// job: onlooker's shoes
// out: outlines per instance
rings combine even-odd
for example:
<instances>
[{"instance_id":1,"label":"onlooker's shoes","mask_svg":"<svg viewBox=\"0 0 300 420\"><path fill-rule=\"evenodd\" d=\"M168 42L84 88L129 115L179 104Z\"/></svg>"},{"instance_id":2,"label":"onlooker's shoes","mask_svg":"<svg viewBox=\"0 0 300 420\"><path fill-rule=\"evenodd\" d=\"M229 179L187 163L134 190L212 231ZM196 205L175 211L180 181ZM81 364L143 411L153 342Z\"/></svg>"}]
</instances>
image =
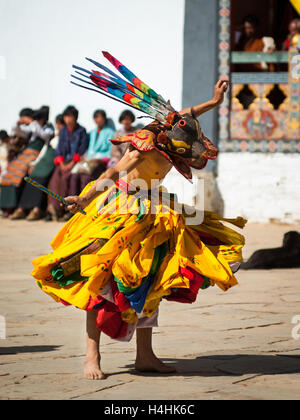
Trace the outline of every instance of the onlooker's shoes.
<instances>
[{"instance_id":1,"label":"onlooker's shoes","mask_svg":"<svg viewBox=\"0 0 300 420\"><path fill-rule=\"evenodd\" d=\"M51 204L48 207L48 211L52 217L53 222L54 221L58 221L58 215L55 207Z\"/></svg>"},{"instance_id":2,"label":"onlooker's shoes","mask_svg":"<svg viewBox=\"0 0 300 420\"><path fill-rule=\"evenodd\" d=\"M27 217L26 220L30 221L34 221L42 219L44 217L44 213L39 209L33 209Z\"/></svg>"},{"instance_id":3,"label":"onlooker's shoes","mask_svg":"<svg viewBox=\"0 0 300 420\"><path fill-rule=\"evenodd\" d=\"M48 212L45 217L44 220L47 222L49 222L53 220L52 217L52 215Z\"/></svg>"},{"instance_id":4,"label":"onlooker's shoes","mask_svg":"<svg viewBox=\"0 0 300 420\"><path fill-rule=\"evenodd\" d=\"M59 220L67 222L68 221L74 216L74 215L75 214L68 212Z\"/></svg>"},{"instance_id":5,"label":"onlooker's shoes","mask_svg":"<svg viewBox=\"0 0 300 420\"><path fill-rule=\"evenodd\" d=\"M2 214L2 218L9 218L9 217L13 212L13 211L9 209L5 209L7 210L4 210Z\"/></svg>"},{"instance_id":6,"label":"onlooker's shoes","mask_svg":"<svg viewBox=\"0 0 300 420\"><path fill-rule=\"evenodd\" d=\"M24 210L19 208L18 210L17 208L11 216L9 216L10 221L11 220L21 220L26 218L26 214Z\"/></svg>"}]
</instances>

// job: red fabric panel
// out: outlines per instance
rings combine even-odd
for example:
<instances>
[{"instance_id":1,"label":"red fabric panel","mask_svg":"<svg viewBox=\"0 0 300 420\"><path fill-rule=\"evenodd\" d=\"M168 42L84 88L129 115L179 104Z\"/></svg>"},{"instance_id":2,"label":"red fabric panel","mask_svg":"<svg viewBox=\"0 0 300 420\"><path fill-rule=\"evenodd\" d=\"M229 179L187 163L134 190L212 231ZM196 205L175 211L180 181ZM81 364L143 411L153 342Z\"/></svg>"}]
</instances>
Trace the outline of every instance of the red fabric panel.
<instances>
[{"instance_id":1,"label":"red fabric panel","mask_svg":"<svg viewBox=\"0 0 300 420\"><path fill-rule=\"evenodd\" d=\"M92 298L90 297L89 303L86 309L86 311L90 311L93 310L94 307L104 301L104 299L100 296L96 297L98 298Z\"/></svg>"},{"instance_id":2,"label":"red fabric panel","mask_svg":"<svg viewBox=\"0 0 300 420\"><path fill-rule=\"evenodd\" d=\"M197 232L199 235L200 239L204 244L214 246L223 245L223 243L219 240L211 235L207 233L201 232Z\"/></svg>"},{"instance_id":3,"label":"red fabric panel","mask_svg":"<svg viewBox=\"0 0 300 420\"><path fill-rule=\"evenodd\" d=\"M114 302L120 312L123 312L131 308L130 302L129 301L125 296L124 294L120 292L115 281L113 280L111 280L111 285Z\"/></svg>"},{"instance_id":4,"label":"red fabric panel","mask_svg":"<svg viewBox=\"0 0 300 420\"><path fill-rule=\"evenodd\" d=\"M107 335L112 338L122 338L126 336L127 332L128 324L122 320L121 315L116 306L110 302L107 302L104 307L98 310L97 319L96 321L98 329Z\"/></svg>"},{"instance_id":5,"label":"red fabric panel","mask_svg":"<svg viewBox=\"0 0 300 420\"><path fill-rule=\"evenodd\" d=\"M190 289L184 288L180 288L173 290L171 295L164 298L169 301L174 301L182 303L192 303L196 301L199 290L204 282L205 280L200 274L190 267L186 267L184 268L180 267L180 273L183 277L187 278L190 282Z\"/></svg>"}]
</instances>

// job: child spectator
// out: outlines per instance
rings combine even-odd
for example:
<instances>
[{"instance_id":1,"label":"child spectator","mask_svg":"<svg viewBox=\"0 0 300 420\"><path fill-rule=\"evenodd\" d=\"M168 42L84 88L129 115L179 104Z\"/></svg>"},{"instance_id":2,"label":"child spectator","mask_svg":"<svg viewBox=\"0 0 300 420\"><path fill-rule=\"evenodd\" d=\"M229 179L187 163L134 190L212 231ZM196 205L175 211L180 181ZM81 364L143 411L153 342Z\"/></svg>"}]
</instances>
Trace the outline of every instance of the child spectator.
<instances>
[{"instance_id":1,"label":"child spectator","mask_svg":"<svg viewBox=\"0 0 300 420\"><path fill-rule=\"evenodd\" d=\"M289 50L292 45L292 41L294 37L298 34L300 34L300 19L295 19L291 21L289 25L289 34L282 46L282 50L287 51Z\"/></svg>"},{"instance_id":2,"label":"child spectator","mask_svg":"<svg viewBox=\"0 0 300 420\"><path fill-rule=\"evenodd\" d=\"M258 36L258 31L259 21L257 17L253 15L247 15L243 20L243 31L238 42L236 46L236 51L255 52L260 52L265 51L270 53L275 51L275 43L273 39L270 43L270 37L263 37ZM273 63L266 67L260 63L250 63L248 64L240 64L235 66L235 70L245 72L254 72L267 70L274 71L275 69Z\"/></svg>"},{"instance_id":3,"label":"child spectator","mask_svg":"<svg viewBox=\"0 0 300 420\"><path fill-rule=\"evenodd\" d=\"M114 138L119 137L130 134L135 132L143 127L143 125L132 126L135 121L135 117L133 113L129 110L124 110L121 114L119 118L119 122L123 127L115 133ZM111 160L109 164L110 168L111 167L115 166L117 162L121 160L125 153L128 147L128 143L117 145L113 145L111 152Z\"/></svg>"}]
</instances>

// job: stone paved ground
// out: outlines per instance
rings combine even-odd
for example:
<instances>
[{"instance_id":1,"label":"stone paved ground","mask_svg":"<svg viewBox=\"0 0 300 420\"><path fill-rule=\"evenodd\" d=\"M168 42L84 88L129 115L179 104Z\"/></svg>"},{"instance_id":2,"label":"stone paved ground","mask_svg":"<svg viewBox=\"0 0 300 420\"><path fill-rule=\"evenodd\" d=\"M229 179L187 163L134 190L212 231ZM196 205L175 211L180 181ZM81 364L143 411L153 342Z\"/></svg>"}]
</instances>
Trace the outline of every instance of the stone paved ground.
<instances>
[{"instance_id":1,"label":"stone paved ground","mask_svg":"<svg viewBox=\"0 0 300 420\"><path fill-rule=\"evenodd\" d=\"M84 358L84 313L73 308L67 308L57 304L39 290L30 276L31 259L49 251L49 242L59 228L60 224L39 222L34 223L5 221L0 220L0 280L1 284L0 315L6 316L7 340L0 340L0 399L213 399L300 399L300 342L292 338L291 331L294 325L290 323L293 316L300 314L300 270L239 271L240 285L225 294L215 287L200 293L197 303L191 306L166 302L161 305L160 328L155 330L154 345L158 355L166 361L176 365L179 374L169 376L149 375L138 375L133 369L135 343L118 343L104 337L102 346L103 368L108 375L107 381L91 382L82 378L82 366ZM249 224L245 231L248 243L244 253L247 258L257 248L280 246L283 233L292 229L300 230L299 226Z\"/></svg>"}]
</instances>

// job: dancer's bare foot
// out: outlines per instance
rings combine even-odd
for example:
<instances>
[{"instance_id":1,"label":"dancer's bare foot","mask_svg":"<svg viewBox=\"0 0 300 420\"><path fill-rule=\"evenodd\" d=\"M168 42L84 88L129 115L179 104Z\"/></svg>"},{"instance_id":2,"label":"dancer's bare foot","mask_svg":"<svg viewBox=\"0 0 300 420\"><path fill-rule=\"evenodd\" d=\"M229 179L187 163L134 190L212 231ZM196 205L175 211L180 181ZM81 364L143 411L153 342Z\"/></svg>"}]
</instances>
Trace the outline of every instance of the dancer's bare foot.
<instances>
[{"instance_id":1,"label":"dancer's bare foot","mask_svg":"<svg viewBox=\"0 0 300 420\"><path fill-rule=\"evenodd\" d=\"M165 374L173 373L177 372L176 368L171 366L166 365L153 354L155 353L152 353L148 354L143 354L143 356L136 359L135 365L135 369L140 372L155 372Z\"/></svg>"},{"instance_id":2,"label":"dancer's bare foot","mask_svg":"<svg viewBox=\"0 0 300 420\"><path fill-rule=\"evenodd\" d=\"M87 342L87 350L86 357L84 365L84 378L91 380L102 380L106 378L100 367L100 362L101 358L99 349L100 339L100 332L97 327L96 322L97 315L97 311L88 311L87 314L87 332L86 336Z\"/></svg>"},{"instance_id":3,"label":"dancer's bare foot","mask_svg":"<svg viewBox=\"0 0 300 420\"><path fill-rule=\"evenodd\" d=\"M104 380L106 377L104 373L102 371L100 367L100 358L99 353L98 355L88 356L86 358L84 365L84 376L86 379L93 380Z\"/></svg>"},{"instance_id":4,"label":"dancer's bare foot","mask_svg":"<svg viewBox=\"0 0 300 420\"><path fill-rule=\"evenodd\" d=\"M152 328L139 328L136 333L137 339L137 352L135 365L135 369L140 372L155 372L159 373L166 374L177 372L175 367L165 365L162 361L157 358L154 353L152 347Z\"/></svg>"}]
</instances>

